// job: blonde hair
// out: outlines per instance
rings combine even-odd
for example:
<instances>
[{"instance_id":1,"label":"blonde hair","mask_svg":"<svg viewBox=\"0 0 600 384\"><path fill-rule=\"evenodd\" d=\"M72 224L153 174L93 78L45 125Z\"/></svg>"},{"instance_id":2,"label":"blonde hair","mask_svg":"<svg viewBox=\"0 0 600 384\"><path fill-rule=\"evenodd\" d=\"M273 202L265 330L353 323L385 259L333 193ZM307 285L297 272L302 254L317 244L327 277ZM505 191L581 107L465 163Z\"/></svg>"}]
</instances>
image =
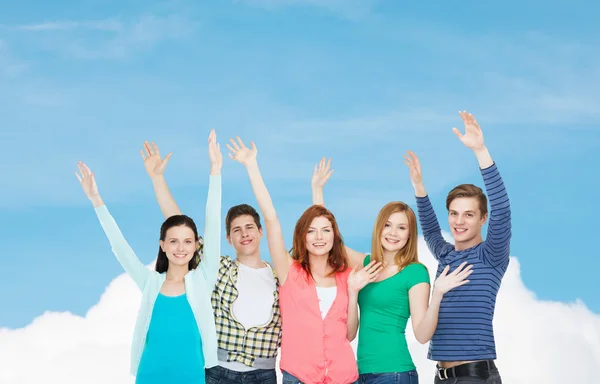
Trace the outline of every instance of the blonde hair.
<instances>
[{"instance_id":1,"label":"blonde hair","mask_svg":"<svg viewBox=\"0 0 600 384\"><path fill-rule=\"evenodd\" d=\"M419 263L417 250L418 236L416 217L414 211L406 204L402 202L390 202L383 207L379 212L374 227L372 238L371 261L384 262L383 254L384 250L381 240L381 236L385 226L389 218L393 213L402 212L406 214L408 221L408 226L409 236L407 242L403 248L398 251L394 257L394 261L400 270L412 263Z\"/></svg>"}]
</instances>

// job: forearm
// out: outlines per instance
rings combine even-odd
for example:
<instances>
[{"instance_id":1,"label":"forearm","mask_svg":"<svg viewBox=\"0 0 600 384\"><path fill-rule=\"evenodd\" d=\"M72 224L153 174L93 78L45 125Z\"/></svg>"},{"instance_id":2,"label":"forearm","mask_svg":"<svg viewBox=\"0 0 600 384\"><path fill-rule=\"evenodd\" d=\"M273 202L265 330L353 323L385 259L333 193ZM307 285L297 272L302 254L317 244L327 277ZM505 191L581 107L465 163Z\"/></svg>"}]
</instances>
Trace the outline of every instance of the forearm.
<instances>
[{"instance_id":1,"label":"forearm","mask_svg":"<svg viewBox=\"0 0 600 384\"><path fill-rule=\"evenodd\" d=\"M421 198L427 196L427 193L423 182L422 182L412 186L414 187L415 195L416 197Z\"/></svg>"},{"instance_id":2,"label":"forearm","mask_svg":"<svg viewBox=\"0 0 600 384\"><path fill-rule=\"evenodd\" d=\"M319 205L324 206L324 199L323 188L321 187L313 187L312 190L312 199L313 205Z\"/></svg>"},{"instance_id":3,"label":"forearm","mask_svg":"<svg viewBox=\"0 0 600 384\"><path fill-rule=\"evenodd\" d=\"M473 150L477 158L480 168L483 169L487 168L493 165L493 161L487 147L484 146L481 148Z\"/></svg>"},{"instance_id":4,"label":"forearm","mask_svg":"<svg viewBox=\"0 0 600 384\"><path fill-rule=\"evenodd\" d=\"M416 339L422 344L428 342L432 337L435 332L437 325L440 306L443 295L435 293L435 290L431 300L431 301L422 319L413 327L413 331Z\"/></svg>"},{"instance_id":5,"label":"forearm","mask_svg":"<svg viewBox=\"0 0 600 384\"><path fill-rule=\"evenodd\" d=\"M359 295L356 293L349 292L348 303L347 333L347 338L349 341L353 341L357 334L359 322L358 311L358 305L357 300Z\"/></svg>"},{"instance_id":6,"label":"forearm","mask_svg":"<svg viewBox=\"0 0 600 384\"><path fill-rule=\"evenodd\" d=\"M164 177L161 175L152 178L153 185L158 204L165 218L168 218L175 215L180 215L181 212L176 203L170 192Z\"/></svg>"},{"instance_id":7,"label":"forearm","mask_svg":"<svg viewBox=\"0 0 600 384\"><path fill-rule=\"evenodd\" d=\"M221 216L222 198L222 184L220 174L215 175L211 174L209 178L209 186L206 207L205 230L204 234L205 246L205 254L212 259L218 259L220 251Z\"/></svg>"},{"instance_id":8,"label":"forearm","mask_svg":"<svg viewBox=\"0 0 600 384\"><path fill-rule=\"evenodd\" d=\"M254 160L246 165L252 188L259 206L261 212L266 222L267 221L277 220L276 212L271 198L260 172L257 161Z\"/></svg>"}]
</instances>

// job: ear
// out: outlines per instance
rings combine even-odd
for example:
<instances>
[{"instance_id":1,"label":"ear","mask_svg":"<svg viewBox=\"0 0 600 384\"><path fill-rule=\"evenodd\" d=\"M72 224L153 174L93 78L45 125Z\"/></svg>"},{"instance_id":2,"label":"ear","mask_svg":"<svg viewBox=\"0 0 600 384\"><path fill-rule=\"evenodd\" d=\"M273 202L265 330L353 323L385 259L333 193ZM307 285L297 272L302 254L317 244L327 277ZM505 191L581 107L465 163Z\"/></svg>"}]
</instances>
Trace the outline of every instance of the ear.
<instances>
[{"instance_id":1,"label":"ear","mask_svg":"<svg viewBox=\"0 0 600 384\"><path fill-rule=\"evenodd\" d=\"M232 245L231 239L229 235L226 235L227 242L231 245Z\"/></svg>"},{"instance_id":2,"label":"ear","mask_svg":"<svg viewBox=\"0 0 600 384\"><path fill-rule=\"evenodd\" d=\"M486 222L488 218L488 213L486 213L486 214L482 216L481 221L481 225L484 225Z\"/></svg>"},{"instance_id":3,"label":"ear","mask_svg":"<svg viewBox=\"0 0 600 384\"><path fill-rule=\"evenodd\" d=\"M164 249L164 242L165 241L159 240L159 245L162 251L166 253Z\"/></svg>"},{"instance_id":4,"label":"ear","mask_svg":"<svg viewBox=\"0 0 600 384\"><path fill-rule=\"evenodd\" d=\"M262 237L263 235L263 228L261 227L258 231L260 236Z\"/></svg>"}]
</instances>

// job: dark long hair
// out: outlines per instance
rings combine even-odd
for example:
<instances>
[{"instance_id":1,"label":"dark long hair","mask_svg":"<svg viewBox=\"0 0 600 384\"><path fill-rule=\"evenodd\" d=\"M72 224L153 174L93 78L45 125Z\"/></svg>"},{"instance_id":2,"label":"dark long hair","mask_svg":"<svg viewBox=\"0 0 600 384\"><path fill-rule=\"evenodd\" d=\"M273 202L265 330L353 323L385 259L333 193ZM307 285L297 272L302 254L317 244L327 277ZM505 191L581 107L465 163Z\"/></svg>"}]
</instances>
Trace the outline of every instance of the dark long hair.
<instances>
[{"instance_id":1,"label":"dark long hair","mask_svg":"<svg viewBox=\"0 0 600 384\"><path fill-rule=\"evenodd\" d=\"M174 215L165 220L162 225L160 231L160 240L165 241L167 230L173 227L180 226L185 226L189 228L193 231L195 238L199 241L200 245L196 250L192 258L188 264L188 269L191 270L196 268L200 262L202 253L202 239L199 238L197 228L193 220L189 217L185 215ZM166 272L168 269L169 262L166 254L159 245L159 250L155 266L155 270L160 273Z\"/></svg>"}]
</instances>

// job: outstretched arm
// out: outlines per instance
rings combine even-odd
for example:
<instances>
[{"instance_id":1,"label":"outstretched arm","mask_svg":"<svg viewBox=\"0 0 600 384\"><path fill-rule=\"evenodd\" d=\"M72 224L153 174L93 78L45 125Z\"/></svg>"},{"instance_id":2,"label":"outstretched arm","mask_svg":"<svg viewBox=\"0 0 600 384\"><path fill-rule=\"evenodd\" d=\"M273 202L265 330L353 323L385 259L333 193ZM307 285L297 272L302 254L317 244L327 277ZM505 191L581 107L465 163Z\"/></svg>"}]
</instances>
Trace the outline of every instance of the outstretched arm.
<instances>
[{"instance_id":1,"label":"outstretched arm","mask_svg":"<svg viewBox=\"0 0 600 384\"><path fill-rule=\"evenodd\" d=\"M435 332L437 325L440 305L444 294L452 289L465 284L470 281L465 279L472 273L472 265L466 267L466 262L455 269L452 273L448 274L449 266L445 268L437 279L434 284L433 294L430 302L430 285L426 282L416 284L409 289L409 299L411 320L415 337L421 344L428 342Z\"/></svg>"},{"instance_id":2,"label":"outstretched arm","mask_svg":"<svg viewBox=\"0 0 600 384\"><path fill-rule=\"evenodd\" d=\"M162 160L158 147L155 143L150 144L147 140L144 144L144 150L140 150L140 153L144 162L145 168L152 181L156 197L160 208L165 218L182 214L170 192L163 174L167 164L172 154L171 152Z\"/></svg>"},{"instance_id":3,"label":"outstretched arm","mask_svg":"<svg viewBox=\"0 0 600 384\"><path fill-rule=\"evenodd\" d=\"M261 175L256 157L257 157L257 148L253 142L251 142L251 148L247 148L241 139L237 136L237 142L231 139L231 145L227 144L228 149L231 151L229 157L241 163L246 167L255 196L262 214L264 218L270 255L273 261L276 272L281 284L284 283L293 260L285 246L282 230L270 195Z\"/></svg>"},{"instance_id":4,"label":"outstretched arm","mask_svg":"<svg viewBox=\"0 0 600 384\"><path fill-rule=\"evenodd\" d=\"M472 114L463 111L459 113L465 125L465 134L461 134L457 128L453 128L453 131L465 146L473 150L477 158L484 181L486 190L490 204L489 226L483 252L484 261L493 266L497 266L507 262L510 254L511 222L511 212L509 199L504 184L496 166L484 142L482 130Z\"/></svg>"},{"instance_id":5,"label":"outstretched arm","mask_svg":"<svg viewBox=\"0 0 600 384\"><path fill-rule=\"evenodd\" d=\"M362 268L357 267L352 270L348 277L348 307L347 330L347 338L349 341L353 341L358 331L359 322L358 309L358 295L360 290L370 283L376 280L383 268L383 264L380 262L371 261L370 263Z\"/></svg>"},{"instance_id":6,"label":"outstretched arm","mask_svg":"<svg viewBox=\"0 0 600 384\"><path fill-rule=\"evenodd\" d=\"M331 163L331 159L327 160L324 156L319 163L315 165L313 175L311 181L313 205L318 205L325 206L324 199L323 188L333 173L334 169L330 169ZM362 266L366 255L362 253L345 246L346 251L350 267L353 268Z\"/></svg>"},{"instance_id":7,"label":"outstretched arm","mask_svg":"<svg viewBox=\"0 0 600 384\"><path fill-rule=\"evenodd\" d=\"M206 212L204 238L204 256L199 266L203 270L209 285L211 288L216 282L220 263L221 221L221 210L222 204L221 179L222 157L219 145L216 140L216 134L213 128L209 134L208 143L208 151L211 167L208 194L206 205Z\"/></svg>"},{"instance_id":8,"label":"outstretched arm","mask_svg":"<svg viewBox=\"0 0 600 384\"><path fill-rule=\"evenodd\" d=\"M444 257L454 248L451 244L445 241L442 235L438 220L432 205L427 195L423 181L420 163L418 157L411 151L407 151L407 155L404 156L404 162L409 167L411 182L413 186L417 200L417 204L419 220L423 233L426 242L428 247L436 259L441 262Z\"/></svg>"},{"instance_id":9,"label":"outstretched arm","mask_svg":"<svg viewBox=\"0 0 600 384\"><path fill-rule=\"evenodd\" d=\"M143 291L146 280L151 273L138 258L125 239L112 216L109 212L100 196L94 176L90 169L81 161L78 164L79 173L74 172L81 185L86 195L93 205L102 227L111 245L113 252L117 259L139 288Z\"/></svg>"}]
</instances>

